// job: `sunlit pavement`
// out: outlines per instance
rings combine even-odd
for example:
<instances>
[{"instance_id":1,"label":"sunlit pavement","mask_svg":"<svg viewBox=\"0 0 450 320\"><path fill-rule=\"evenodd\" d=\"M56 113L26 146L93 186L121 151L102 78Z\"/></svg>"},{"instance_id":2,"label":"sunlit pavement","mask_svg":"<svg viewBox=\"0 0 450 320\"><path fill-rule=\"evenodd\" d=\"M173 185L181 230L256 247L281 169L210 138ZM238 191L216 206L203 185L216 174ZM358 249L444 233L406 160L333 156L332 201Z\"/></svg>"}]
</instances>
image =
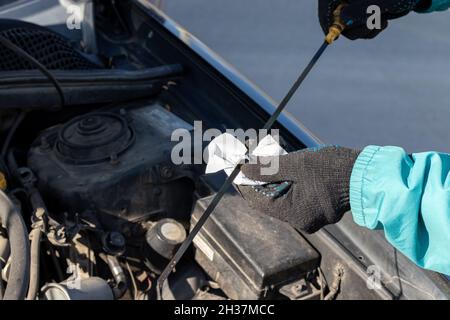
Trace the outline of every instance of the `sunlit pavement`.
<instances>
[{"instance_id":1,"label":"sunlit pavement","mask_svg":"<svg viewBox=\"0 0 450 320\"><path fill-rule=\"evenodd\" d=\"M450 12L423 15L413 14L401 20L393 21L389 29L375 40L351 42L342 38L323 57L289 107L289 111L325 142L358 147L371 144L404 146L410 152L433 150L450 152L450 36ZM240 70L245 75L275 99L279 100L321 43L322 35L316 16L316 1L280 0L165 0L164 9L167 13Z\"/></svg>"}]
</instances>

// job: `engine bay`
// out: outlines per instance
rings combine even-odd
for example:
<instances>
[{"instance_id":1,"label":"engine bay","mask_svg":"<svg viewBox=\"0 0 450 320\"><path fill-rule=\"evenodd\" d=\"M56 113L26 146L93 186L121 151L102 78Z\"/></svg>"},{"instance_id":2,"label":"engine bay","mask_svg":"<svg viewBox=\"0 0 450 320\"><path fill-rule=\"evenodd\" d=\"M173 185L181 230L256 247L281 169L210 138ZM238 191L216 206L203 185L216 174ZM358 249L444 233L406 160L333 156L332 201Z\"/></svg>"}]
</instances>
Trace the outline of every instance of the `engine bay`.
<instances>
[{"instance_id":1,"label":"engine bay","mask_svg":"<svg viewBox=\"0 0 450 320\"><path fill-rule=\"evenodd\" d=\"M226 177L222 174L205 175L205 163L174 164L170 156L177 142L171 136L176 129L194 132L194 121L201 120L205 128L259 128L268 114L252 99L161 26L166 18L149 13L141 2L123 1L117 11L115 2L101 1L93 12L96 23L95 37L98 47L93 52L81 44L48 28L11 20L0 21L0 35L35 57L58 81L56 86L32 63L7 48L0 48L0 98L0 188L20 211L30 240L27 258L13 255L13 243L6 227L0 230L1 291L7 290L16 266L29 263L28 282L18 285L17 294L30 300L108 300L117 299L150 300L293 299L386 299L412 297L442 297L448 288L443 282L430 281L435 276L418 270L395 253L396 264L402 264L405 275L396 273L392 267L390 247L378 240L370 242L366 233L347 221L312 235L304 235L285 223L266 216L250 207L235 189L230 189L159 293L155 287L159 276L198 220ZM376 290L368 289L366 267L376 263L387 266L382 272L386 283ZM301 149L308 146L280 125L282 147L289 151ZM408 276L419 280L420 290L408 280ZM367 244L366 251L353 243Z\"/></svg>"},{"instance_id":2,"label":"engine bay","mask_svg":"<svg viewBox=\"0 0 450 320\"><path fill-rule=\"evenodd\" d=\"M170 157L172 148L171 133L178 128L193 130L192 126L166 109L159 102L149 102L91 111L75 117L64 123L54 125L40 132L26 153L26 166L21 165L19 151L14 148L9 151L7 165L12 177L25 189L14 193L19 201L25 196L29 199L32 227L45 230L41 240L40 299L55 299L60 297L91 299L123 298L144 299L156 298L155 281L201 215L214 192L208 177L203 174L204 165L174 165ZM319 280L319 255L303 237L286 224L256 212L238 195L231 192L223 202L212 220L196 238L194 252L180 264L163 289L162 299L244 299L279 298L293 295L289 287L302 281L306 286L299 297L317 298L324 293ZM11 262L6 259L4 273L8 272ZM256 227L260 236L255 238L251 229ZM274 243L281 247L265 253Z\"/></svg>"},{"instance_id":3,"label":"engine bay","mask_svg":"<svg viewBox=\"0 0 450 320\"><path fill-rule=\"evenodd\" d=\"M23 149L17 136L30 127L26 122L40 118L45 111L24 110L11 116L12 127L6 128L12 137L5 149L4 168L8 189L14 202L26 204L22 209L30 214L31 248L38 251L30 255L39 259L30 263L39 272L38 282L28 288L27 299L156 299L155 282L203 211L202 207L214 193L202 164L175 165L171 159L171 153L176 142L172 141L172 132L181 129L193 131L193 126L171 111L172 107L156 96L98 107L89 103L89 111L68 115L63 111L49 111L57 118L42 126L34 127L35 137L27 136ZM318 253L294 230L285 224L252 211L236 193L225 202L231 201L195 241L195 248L163 287L160 299L250 299L290 297L292 293L285 287L301 281L308 286L302 289L301 297L316 298L324 294L323 284L318 281ZM76 51L70 52L68 42L49 31L33 25L9 22L12 27L5 32L5 37L23 45L30 52L40 57L39 48L31 46L31 38L42 37L44 49L64 51L65 57L58 63L47 57L41 60L50 69L96 70L100 68ZM12 57L1 66L5 72L27 72L34 67L22 62L20 58ZM264 256L260 252L275 242L291 249L284 251L276 250ZM7 281L12 262L5 249L4 255L3 279ZM258 226L262 235L257 241L251 241L249 226ZM64 107L73 102L65 90ZM56 40L62 47L55 49L51 40ZM228 242L235 245L228 248L223 247ZM235 243L246 244L246 249Z\"/></svg>"},{"instance_id":4,"label":"engine bay","mask_svg":"<svg viewBox=\"0 0 450 320\"><path fill-rule=\"evenodd\" d=\"M12 177L24 188L13 192L18 201L27 197L33 229L44 230L40 240L40 299L59 299L63 297L71 299L149 299L156 298L155 282L201 214L214 191L210 186L209 178L203 174L203 165L174 165L170 158L172 148L171 133L176 129L193 130L192 126L163 107L159 102L143 103L91 111L41 131L26 152L26 167L19 161L21 150L10 149L6 163ZM324 294L323 284L319 283L319 255L303 237L286 224L256 212L237 194L230 194L222 203L214 217L195 240L194 252L180 264L163 289L162 299L251 299L288 297L293 295L291 287L301 282L305 285L298 297L317 298ZM11 261L5 256L4 276L6 281ZM265 251L275 243L283 249ZM255 226L259 235L256 239L253 234Z\"/></svg>"}]
</instances>

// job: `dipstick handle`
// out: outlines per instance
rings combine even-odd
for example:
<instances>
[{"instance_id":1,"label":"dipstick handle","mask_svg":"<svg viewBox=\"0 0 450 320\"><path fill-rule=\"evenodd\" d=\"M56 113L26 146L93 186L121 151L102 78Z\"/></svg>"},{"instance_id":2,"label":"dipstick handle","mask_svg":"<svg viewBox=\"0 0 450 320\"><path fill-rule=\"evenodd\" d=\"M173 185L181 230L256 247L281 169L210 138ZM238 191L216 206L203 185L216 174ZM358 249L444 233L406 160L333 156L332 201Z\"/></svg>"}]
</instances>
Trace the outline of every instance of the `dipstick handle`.
<instances>
[{"instance_id":1,"label":"dipstick handle","mask_svg":"<svg viewBox=\"0 0 450 320\"><path fill-rule=\"evenodd\" d=\"M342 20L340 16L343 9L343 8L348 5L344 2L337 7L333 13L333 24L330 26L329 31L325 38L325 41L329 44L333 43L341 34L344 30L346 26L344 22Z\"/></svg>"}]
</instances>

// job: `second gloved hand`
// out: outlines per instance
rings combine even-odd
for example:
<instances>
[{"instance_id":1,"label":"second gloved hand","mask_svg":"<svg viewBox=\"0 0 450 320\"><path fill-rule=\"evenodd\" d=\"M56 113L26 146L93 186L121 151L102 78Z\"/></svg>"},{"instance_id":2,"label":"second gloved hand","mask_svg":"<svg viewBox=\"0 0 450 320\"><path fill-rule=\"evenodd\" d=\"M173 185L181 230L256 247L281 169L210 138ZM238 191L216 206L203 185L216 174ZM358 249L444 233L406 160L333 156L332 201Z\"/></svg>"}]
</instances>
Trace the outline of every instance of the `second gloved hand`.
<instances>
[{"instance_id":1,"label":"second gloved hand","mask_svg":"<svg viewBox=\"0 0 450 320\"><path fill-rule=\"evenodd\" d=\"M269 215L289 223L298 229L311 233L316 231L326 225L338 222L349 209L349 190L350 178L353 166L359 154L358 150L332 146L304 150L288 154L272 160L271 165L279 160L279 170L274 175L264 175L262 169L266 165L258 164L247 164L242 166L242 172L249 178L254 180L274 183L288 181L292 183L289 190L282 196L274 198L256 187L248 186L238 186L244 198L248 200L252 206ZM260 163L269 163L267 157Z\"/></svg>"},{"instance_id":2,"label":"second gloved hand","mask_svg":"<svg viewBox=\"0 0 450 320\"><path fill-rule=\"evenodd\" d=\"M344 36L352 40L363 38L368 39L373 38L388 27L388 21L405 15L414 10L424 10L431 5L431 0L346 0L347 6L341 11L341 18L344 23L349 25L343 33ZM340 0L319 0L319 20L324 33L327 34L330 26L333 22L333 13L339 4L344 2ZM367 12L368 7L374 5L380 7L381 17L381 28L370 30L367 26L367 21L370 15Z\"/></svg>"}]
</instances>

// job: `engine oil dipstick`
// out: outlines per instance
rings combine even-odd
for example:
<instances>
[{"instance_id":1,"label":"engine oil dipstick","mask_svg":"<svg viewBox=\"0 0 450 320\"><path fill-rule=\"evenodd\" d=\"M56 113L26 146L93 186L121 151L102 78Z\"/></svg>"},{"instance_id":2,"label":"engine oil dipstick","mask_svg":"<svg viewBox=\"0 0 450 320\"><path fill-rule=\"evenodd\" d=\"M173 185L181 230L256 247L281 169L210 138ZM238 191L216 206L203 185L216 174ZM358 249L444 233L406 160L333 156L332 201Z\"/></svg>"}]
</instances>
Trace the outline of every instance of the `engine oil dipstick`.
<instances>
[{"instance_id":1,"label":"engine oil dipstick","mask_svg":"<svg viewBox=\"0 0 450 320\"><path fill-rule=\"evenodd\" d=\"M301 85L329 45L331 45L339 36L344 30L346 26L340 19L340 13L342 9L347 4L343 1L335 10L333 15L334 19L333 24L330 26L329 31L322 44L306 67L304 69L300 75L264 126L263 129L270 130L295 93ZM160 299L162 297L161 293L163 284L189 247L198 233L214 210L235 179L241 171L242 163L239 163L228 177L205 210L203 214L197 222L186 239L182 244L169 263L165 268L158 279L157 284L157 292Z\"/></svg>"}]
</instances>

